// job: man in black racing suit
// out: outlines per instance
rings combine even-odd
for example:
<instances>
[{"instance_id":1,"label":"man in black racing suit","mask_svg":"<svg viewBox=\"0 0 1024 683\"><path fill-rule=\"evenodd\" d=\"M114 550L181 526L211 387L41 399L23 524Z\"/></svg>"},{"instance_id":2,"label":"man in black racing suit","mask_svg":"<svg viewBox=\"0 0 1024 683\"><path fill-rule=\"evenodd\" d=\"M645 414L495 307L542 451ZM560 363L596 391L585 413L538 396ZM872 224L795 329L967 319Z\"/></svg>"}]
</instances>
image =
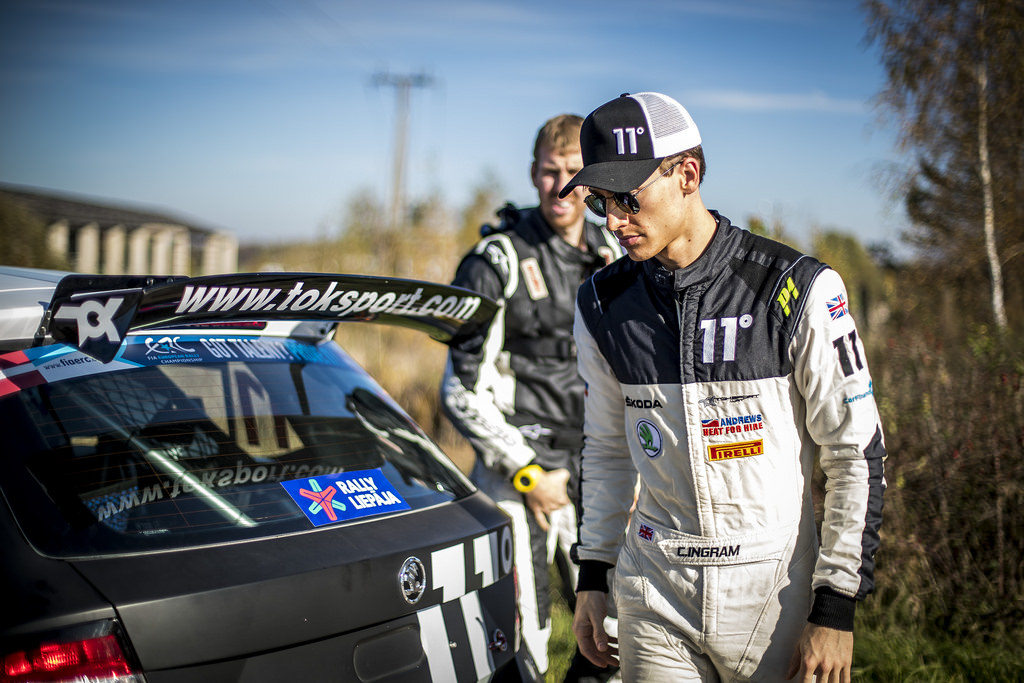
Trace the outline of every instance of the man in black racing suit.
<instances>
[{"instance_id":1,"label":"man in black racing suit","mask_svg":"<svg viewBox=\"0 0 1024 683\"><path fill-rule=\"evenodd\" d=\"M452 284L480 292L504 304L489 330L484 346L477 354L451 350L441 390L443 409L454 425L472 444L477 458L470 478L512 517L524 639L539 669L546 672L550 606L548 572L556 547L566 554L576 539L575 502L578 490L579 457L582 446L583 384L578 374L571 330L577 289L589 276L621 254L621 250L604 229L585 220L581 191L559 200L558 191L583 166L578 145L581 117L563 114L548 121L537 134L531 176L539 197L539 207L520 210L509 204L499 212L500 226L482 228L483 239L463 258ZM595 674L593 665L577 653L567 681Z\"/></svg>"}]
</instances>

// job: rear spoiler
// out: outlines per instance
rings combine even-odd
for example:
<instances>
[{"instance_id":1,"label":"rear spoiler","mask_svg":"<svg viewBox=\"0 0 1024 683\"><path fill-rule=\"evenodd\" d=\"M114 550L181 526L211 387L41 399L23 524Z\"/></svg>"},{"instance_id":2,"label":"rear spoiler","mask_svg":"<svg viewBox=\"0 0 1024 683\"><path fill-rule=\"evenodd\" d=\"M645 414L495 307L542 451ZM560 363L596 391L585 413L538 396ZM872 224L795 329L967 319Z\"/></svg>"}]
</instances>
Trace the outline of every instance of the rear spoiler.
<instances>
[{"instance_id":1,"label":"rear spoiler","mask_svg":"<svg viewBox=\"0 0 1024 683\"><path fill-rule=\"evenodd\" d=\"M457 348L473 349L481 343L499 304L471 290L440 284L396 278L339 274L277 272L183 277L67 275L57 285L36 337L38 345L48 334L56 341L68 344L103 362L112 361L127 333L139 329L241 321L363 321L402 326L426 332L436 340Z\"/></svg>"}]
</instances>

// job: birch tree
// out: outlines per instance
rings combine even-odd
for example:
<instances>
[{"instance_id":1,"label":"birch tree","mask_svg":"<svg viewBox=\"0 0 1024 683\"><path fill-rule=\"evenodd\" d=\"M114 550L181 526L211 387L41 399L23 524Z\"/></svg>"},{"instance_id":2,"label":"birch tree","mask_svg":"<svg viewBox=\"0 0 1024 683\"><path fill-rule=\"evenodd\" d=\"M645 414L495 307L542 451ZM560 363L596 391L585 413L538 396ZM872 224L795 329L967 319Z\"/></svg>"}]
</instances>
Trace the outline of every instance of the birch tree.
<instances>
[{"instance_id":1,"label":"birch tree","mask_svg":"<svg viewBox=\"0 0 1024 683\"><path fill-rule=\"evenodd\" d=\"M884 110L900 121L900 145L916 158L905 179L907 212L918 228L907 239L944 266L954 282L969 283L980 264L985 263L993 320L1001 331L1008 327L1004 289L1004 265L1012 261L1013 284L1018 285L1022 270L1016 257L1023 251L1024 233L1021 226L1024 200L1024 52L1020 48L1024 35L1024 4L1017 0L867 0L863 3L869 19L868 40L880 46L888 84L879 97Z\"/></svg>"}]
</instances>

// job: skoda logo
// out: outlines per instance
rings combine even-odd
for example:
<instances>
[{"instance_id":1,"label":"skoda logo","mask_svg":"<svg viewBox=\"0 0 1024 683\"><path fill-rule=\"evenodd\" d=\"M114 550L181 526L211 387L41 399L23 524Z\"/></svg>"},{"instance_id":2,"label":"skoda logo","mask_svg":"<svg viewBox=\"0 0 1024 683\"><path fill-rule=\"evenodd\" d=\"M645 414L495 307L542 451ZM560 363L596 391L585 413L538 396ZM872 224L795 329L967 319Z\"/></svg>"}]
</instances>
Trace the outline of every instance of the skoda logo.
<instances>
[{"instance_id":1,"label":"skoda logo","mask_svg":"<svg viewBox=\"0 0 1024 683\"><path fill-rule=\"evenodd\" d=\"M410 604L415 604L422 596L424 592L426 584L426 571L422 562L417 557L408 557L402 565L399 575L399 582L404 599Z\"/></svg>"},{"instance_id":2,"label":"skoda logo","mask_svg":"<svg viewBox=\"0 0 1024 683\"><path fill-rule=\"evenodd\" d=\"M636 425L636 432L642 449L648 457L653 458L661 454L662 450L662 436L656 425L652 422L645 419L640 419Z\"/></svg>"}]
</instances>

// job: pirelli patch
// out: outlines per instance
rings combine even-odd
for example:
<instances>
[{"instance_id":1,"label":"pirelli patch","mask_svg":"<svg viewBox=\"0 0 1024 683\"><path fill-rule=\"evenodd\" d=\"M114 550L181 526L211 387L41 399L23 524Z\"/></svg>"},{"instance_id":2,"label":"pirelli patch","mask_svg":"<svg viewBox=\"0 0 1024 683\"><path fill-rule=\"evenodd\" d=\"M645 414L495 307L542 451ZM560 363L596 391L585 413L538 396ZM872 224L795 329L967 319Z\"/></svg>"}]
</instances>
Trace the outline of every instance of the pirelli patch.
<instances>
[{"instance_id":1,"label":"pirelli patch","mask_svg":"<svg viewBox=\"0 0 1024 683\"><path fill-rule=\"evenodd\" d=\"M709 462L716 462L733 459L755 456L763 454L763 439L754 440L734 443L713 445L708 445L708 458Z\"/></svg>"}]
</instances>

